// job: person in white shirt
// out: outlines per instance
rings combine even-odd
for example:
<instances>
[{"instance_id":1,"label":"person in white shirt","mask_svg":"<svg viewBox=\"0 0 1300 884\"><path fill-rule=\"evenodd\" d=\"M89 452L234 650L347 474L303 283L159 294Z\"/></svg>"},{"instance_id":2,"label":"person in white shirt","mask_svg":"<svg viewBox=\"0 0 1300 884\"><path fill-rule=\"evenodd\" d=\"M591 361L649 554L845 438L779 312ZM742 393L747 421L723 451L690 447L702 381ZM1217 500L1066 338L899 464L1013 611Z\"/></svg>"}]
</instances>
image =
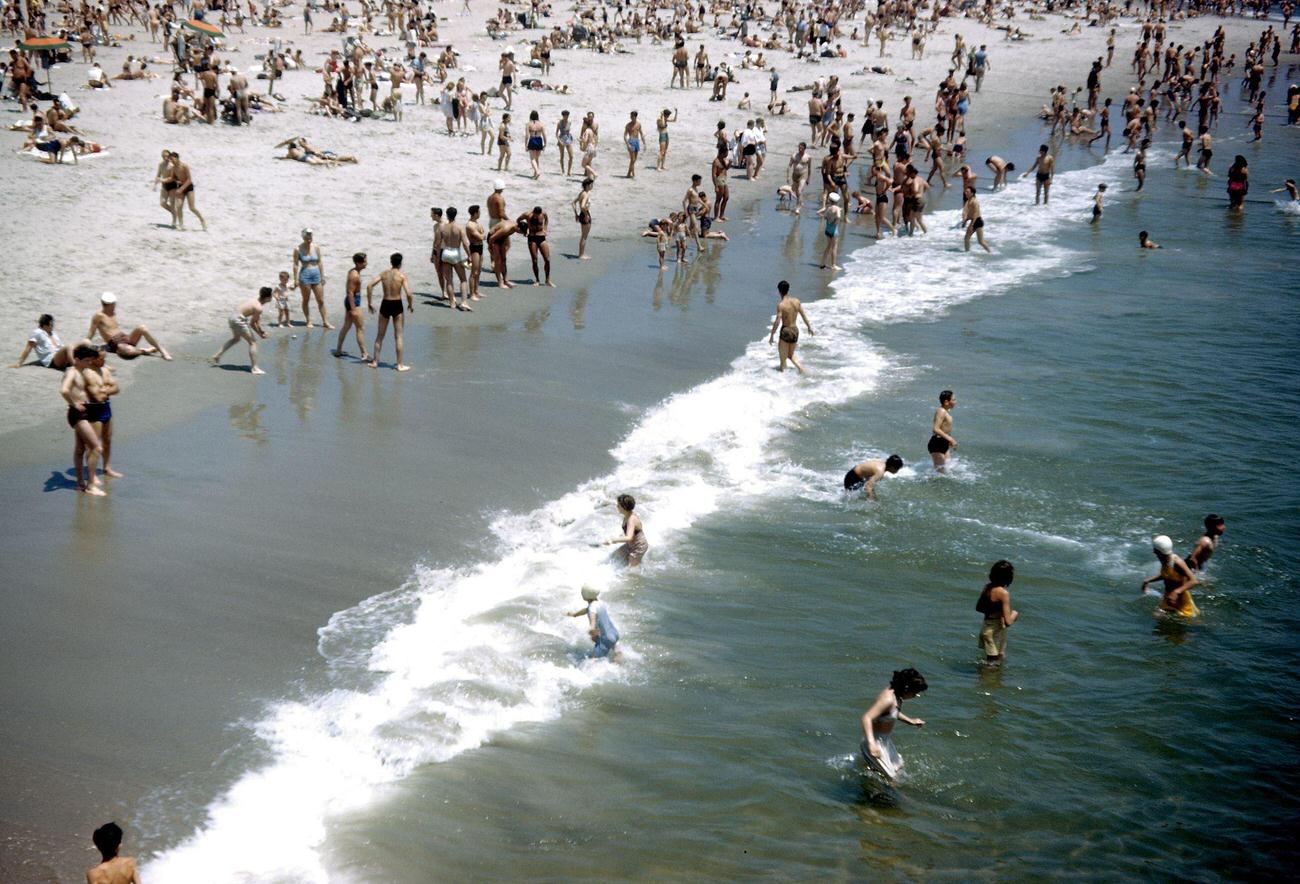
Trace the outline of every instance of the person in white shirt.
<instances>
[{"instance_id":1,"label":"person in white shirt","mask_svg":"<svg viewBox=\"0 0 1300 884\"><path fill-rule=\"evenodd\" d=\"M35 354L37 365L62 371L71 363L69 354L54 330L54 318L49 314L42 314L38 320L38 327L32 331L27 340L20 356L10 367L17 368L26 363L30 355Z\"/></svg>"}]
</instances>

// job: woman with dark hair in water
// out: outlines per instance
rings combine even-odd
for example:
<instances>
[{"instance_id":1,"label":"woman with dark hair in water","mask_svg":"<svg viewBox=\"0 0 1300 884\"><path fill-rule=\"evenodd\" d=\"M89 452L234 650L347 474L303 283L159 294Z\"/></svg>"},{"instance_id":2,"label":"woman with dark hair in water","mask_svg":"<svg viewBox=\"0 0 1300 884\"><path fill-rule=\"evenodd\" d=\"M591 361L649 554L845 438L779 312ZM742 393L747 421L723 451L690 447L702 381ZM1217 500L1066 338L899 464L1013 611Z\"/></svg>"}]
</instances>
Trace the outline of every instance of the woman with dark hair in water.
<instances>
[{"instance_id":1,"label":"woman with dark hair in water","mask_svg":"<svg viewBox=\"0 0 1300 884\"><path fill-rule=\"evenodd\" d=\"M1249 186L1249 177L1247 160L1243 155L1237 155L1227 173L1227 191L1229 199L1229 210L1238 212L1242 211Z\"/></svg>"},{"instance_id":2,"label":"woman with dark hair in water","mask_svg":"<svg viewBox=\"0 0 1300 884\"><path fill-rule=\"evenodd\" d=\"M634 513L636 502L632 495L622 494L617 497L617 507L622 520L622 535L604 540L604 544L622 543L622 545L615 555L625 564L631 567L638 567L649 548L640 517Z\"/></svg>"},{"instance_id":3,"label":"woman with dark hair in water","mask_svg":"<svg viewBox=\"0 0 1300 884\"><path fill-rule=\"evenodd\" d=\"M984 651L988 662L1000 661L1005 654L1006 642L1006 630L1018 619L1019 613L1012 608L1008 589L1014 578L1014 567L1009 561L999 560L990 569L988 580L982 590L975 607L985 617L979 636L979 646Z\"/></svg>"},{"instance_id":4,"label":"woman with dark hair in water","mask_svg":"<svg viewBox=\"0 0 1300 884\"><path fill-rule=\"evenodd\" d=\"M872 769L893 780L905 763L892 743L892 731L898 721L917 727L923 727L924 719L915 719L901 713L902 701L913 699L926 690L928 686L923 676L914 667L893 672L889 686L882 691L861 719L864 736L860 748L866 762Z\"/></svg>"}]
</instances>

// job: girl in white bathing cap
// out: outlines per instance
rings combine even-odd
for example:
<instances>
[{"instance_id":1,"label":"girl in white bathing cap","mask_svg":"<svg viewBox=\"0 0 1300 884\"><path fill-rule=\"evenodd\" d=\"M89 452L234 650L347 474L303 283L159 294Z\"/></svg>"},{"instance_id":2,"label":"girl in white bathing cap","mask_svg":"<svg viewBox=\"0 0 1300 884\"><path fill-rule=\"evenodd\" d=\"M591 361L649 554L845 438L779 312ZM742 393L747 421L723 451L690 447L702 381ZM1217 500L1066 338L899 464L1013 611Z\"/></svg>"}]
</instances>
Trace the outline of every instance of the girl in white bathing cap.
<instances>
[{"instance_id":1,"label":"girl in white bathing cap","mask_svg":"<svg viewBox=\"0 0 1300 884\"><path fill-rule=\"evenodd\" d=\"M620 635L609 614L606 604L599 600L599 589L585 584L581 590L582 597L588 604L584 608L571 612L567 612L567 616L574 617L586 615L589 623L588 633L594 644L591 656L595 658L603 658L614 654Z\"/></svg>"},{"instance_id":2,"label":"girl in white bathing cap","mask_svg":"<svg viewBox=\"0 0 1300 884\"><path fill-rule=\"evenodd\" d=\"M1152 539L1152 549L1161 567L1156 575L1143 581L1140 591L1144 593L1149 585L1162 580L1164 587L1157 613L1180 615L1186 617L1195 617L1200 613L1192 597L1190 590L1199 581L1184 561L1173 553L1173 545L1169 536L1159 535Z\"/></svg>"}]
</instances>

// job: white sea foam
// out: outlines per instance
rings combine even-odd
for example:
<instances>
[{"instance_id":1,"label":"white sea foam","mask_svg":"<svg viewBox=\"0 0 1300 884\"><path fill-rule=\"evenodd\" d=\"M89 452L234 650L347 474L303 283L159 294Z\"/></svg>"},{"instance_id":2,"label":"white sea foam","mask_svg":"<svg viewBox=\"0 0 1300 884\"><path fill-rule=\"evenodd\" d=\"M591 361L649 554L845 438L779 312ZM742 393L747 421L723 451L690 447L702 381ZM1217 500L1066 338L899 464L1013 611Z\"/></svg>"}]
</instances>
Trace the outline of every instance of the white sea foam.
<instances>
[{"instance_id":1,"label":"white sea foam","mask_svg":"<svg viewBox=\"0 0 1300 884\"><path fill-rule=\"evenodd\" d=\"M774 371L775 351L764 338L751 344L724 375L670 398L648 411L614 449L614 470L527 514L500 516L492 525L499 544L494 560L460 571L418 567L408 585L338 613L320 631L320 648L335 688L318 696L273 705L254 729L270 753L270 762L247 772L209 806L207 821L196 833L149 863L144 875L153 882L326 881L331 875L319 852L330 816L366 806L419 766L448 760L517 725L554 718L586 687L632 675L638 667L635 653L618 665L582 660L586 635L580 621L565 621L560 612L578 604L577 586L587 581L607 588L613 614L630 641L636 642L637 612L619 604L620 577L593 542L617 528L613 496L632 492L646 518L652 549L646 565L652 575L683 531L722 506L780 491L765 481L780 457L774 444L810 409L837 406L871 392L889 363L862 335L870 324L936 316L951 305L1007 290L1041 275L1061 275L1081 268L1081 258L1050 243L1053 233L1078 221L1097 182L1115 179L1125 164L1112 162L1098 168L1058 175L1051 207L1031 208L1032 187L1020 183L981 198L995 256L961 255L954 210L933 215L930 236L884 242L852 254L830 297L811 307L817 336L805 336L800 351L811 371L805 378Z\"/></svg>"}]
</instances>

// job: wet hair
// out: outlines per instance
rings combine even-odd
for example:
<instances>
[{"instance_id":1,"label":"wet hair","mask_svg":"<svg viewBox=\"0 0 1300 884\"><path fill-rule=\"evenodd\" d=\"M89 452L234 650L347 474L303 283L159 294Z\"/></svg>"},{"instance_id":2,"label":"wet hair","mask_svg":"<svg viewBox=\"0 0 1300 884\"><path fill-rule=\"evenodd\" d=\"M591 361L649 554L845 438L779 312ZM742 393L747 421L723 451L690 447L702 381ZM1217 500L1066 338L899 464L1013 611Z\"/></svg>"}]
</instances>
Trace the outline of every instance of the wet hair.
<instances>
[{"instance_id":1,"label":"wet hair","mask_svg":"<svg viewBox=\"0 0 1300 884\"><path fill-rule=\"evenodd\" d=\"M943 390L939 395L939 400L940 404L950 401L954 398L954 394L952 390Z\"/></svg>"},{"instance_id":2,"label":"wet hair","mask_svg":"<svg viewBox=\"0 0 1300 884\"><path fill-rule=\"evenodd\" d=\"M105 861L111 860L117 856L123 836L122 829L114 822L108 822L96 829L92 835L92 841L103 857Z\"/></svg>"},{"instance_id":3,"label":"wet hair","mask_svg":"<svg viewBox=\"0 0 1300 884\"><path fill-rule=\"evenodd\" d=\"M359 264L365 261L367 257L365 253L360 252L353 254L353 260L354 264Z\"/></svg>"},{"instance_id":4,"label":"wet hair","mask_svg":"<svg viewBox=\"0 0 1300 884\"><path fill-rule=\"evenodd\" d=\"M992 565L988 574L989 586L1000 586L1005 587L1011 585L1014 579L1014 567L1011 562L1004 560L999 560Z\"/></svg>"},{"instance_id":5,"label":"wet hair","mask_svg":"<svg viewBox=\"0 0 1300 884\"><path fill-rule=\"evenodd\" d=\"M74 359L91 359L96 357L99 352L97 348L93 346L82 344L75 347L73 353Z\"/></svg>"},{"instance_id":6,"label":"wet hair","mask_svg":"<svg viewBox=\"0 0 1300 884\"><path fill-rule=\"evenodd\" d=\"M403 259L402 253L392 253L390 256L390 260L391 266L395 269L401 267Z\"/></svg>"},{"instance_id":7,"label":"wet hair","mask_svg":"<svg viewBox=\"0 0 1300 884\"><path fill-rule=\"evenodd\" d=\"M539 116L538 111L534 110L530 112L529 119L532 121L539 121Z\"/></svg>"},{"instance_id":8,"label":"wet hair","mask_svg":"<svg viewBox=\"0 0 1300 884\"><path fill-rule=\"evenodd\" d=\"M1040 153L1044 153L1048 152L1049 148L1047 144L1041 144L1039 150Z\"/></svg>"},{"instance_id":9,"label":"wet hair","mask_svg":"<svg viewBox=\"0 0 1300 884\"><path fill-rule=\"evenodd\" d=\"M449 222L453 221L457 215L457 209L454 207L448 207L445 212L445 216Z\"/></svg>"},{"instance_id":10,"label":"wet hair","mask_svg":"<svg viewBox=\"0 0 1300 884\"><path fill-rule=\"evenodd\" d=\"M54 324L54 317L50 314L46 313L41 315L38 320L38 326L43 328Z\"/></svg>"},{"instance_id":11,"label":"wet hair","mask_svg":"<svg viewBox=\"0 0 1300 884\"><path fill-rule=\"evenodd\" d=\"M1139 231L1139 239L1142 240L1149 238L1149 232L1145 230Z\"/></svg>"},{"instance_id":12,"label":"wet hair","mask_svg":"<svg viewBox=\"0 0 1300 884\"><path fill-rule=\"evenodd\" d=\"M616 500L618 506L631 513L634 510L636 503L634 498L628 494L620 494Z\"/></svg>"},{"instance_id":13,"label":"wet hair","mask_svg":"<svg viewBox=\"0 0 1300 884\"><path fill-rule=\"evenodd\" d=\"M891 473L895 473L903 467L904 463L902 457L896 454L892 454L886 459L885 466L885 470Z\"/></svg>"},{"instance_id":14,"label":"wet hair","mask_svg":"<svg viewBox=\"0 0 1300 884\"><path fill-rule=\"evenodd\" d=\"M790 284L785 280L781 280L778 284L777 288L779 293L784 296L788 294L790 288Z\"/></svg>"},{"instance_id":15,"label":"wet hair","mask_svg":"<svg viewBox=\"0 0 1300 884\"><path fill-rule=\"evenodd\" d=\"M269 286L262 286L259 290L259 301L264 302L269 301L273 295L273 289Z\"/></svg>"},{"instance_id":16,"label":"wet hair","mask_svg":"<svg viewBox=\"0 0 1300 884\"><path fill-rule=\"evenodd\" d=\"M896 694L917 695L927 690L928 686L925 679L916 668L907 668L902 670L893 672L890 682L890 687Z\"/></svg>"},{"instance_id":17,"label":"wet hair","mask_svg":"<svg viewBox=\"0 0 1300 884\"><path fill-rule=\"evenodd\" d=\"M1009 172L1011 171L1015 171L1016 167L1014 163L1007 163L1005 166L1005 170Z\"/></svg>"},{"instance_id":18,"label":"wet hair","mask_svg":"<svg viewBox=\"0 0 1300 884\"><path fill-rule=\"evenodd\" d=\"M1212 513L1205 516L1204 523L1207 532L1211 531L1216 528L1225 524L1224 518L1216 514Z\"/></svg>"}]
</instances>

